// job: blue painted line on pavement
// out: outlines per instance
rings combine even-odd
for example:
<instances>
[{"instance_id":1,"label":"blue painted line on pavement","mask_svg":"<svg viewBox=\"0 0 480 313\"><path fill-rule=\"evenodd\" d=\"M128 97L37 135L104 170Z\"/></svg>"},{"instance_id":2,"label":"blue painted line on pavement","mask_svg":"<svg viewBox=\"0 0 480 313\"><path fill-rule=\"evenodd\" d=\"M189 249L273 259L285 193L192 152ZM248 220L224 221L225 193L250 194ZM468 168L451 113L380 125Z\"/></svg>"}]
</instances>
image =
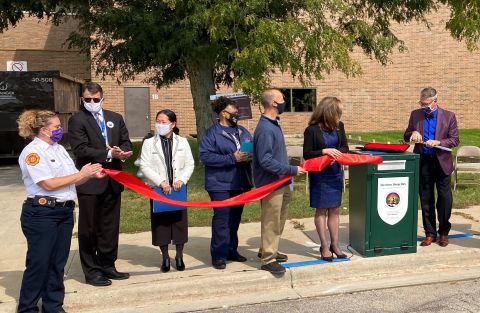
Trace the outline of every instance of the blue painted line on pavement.
<instances>
[{"instance_id":1,"label":"blue painted line on pavement","mask_svg":"<svg viewBox=\"0 0 480 313\"><path fill-rule=\"evenodd\" d=\"M333 263L328 261L322 260L312 260L310 261L295 262L289 263L284 263L281 265L285 268L290 268L306 266L321 264L331 263ZM350 261L350 259L349 258L341 259L335 258L334 257L333 262L343 262Z\"/></svg>"},{"instance_id":2,"label":"blue painted line on pavement","mask_svg":"<svg viewBox=\"0 0 480 313\"><path fill-rule=\"evenodd\" d=\"M448 235L448 238L451 239L462 238L469 237L473 237L474 235L475 234L467 233L462 233L458 234ZM425 239L425 237L420 237L422 236L418 237L417 236L417 241L421 241Z\"/></svg>"}]
</instances>

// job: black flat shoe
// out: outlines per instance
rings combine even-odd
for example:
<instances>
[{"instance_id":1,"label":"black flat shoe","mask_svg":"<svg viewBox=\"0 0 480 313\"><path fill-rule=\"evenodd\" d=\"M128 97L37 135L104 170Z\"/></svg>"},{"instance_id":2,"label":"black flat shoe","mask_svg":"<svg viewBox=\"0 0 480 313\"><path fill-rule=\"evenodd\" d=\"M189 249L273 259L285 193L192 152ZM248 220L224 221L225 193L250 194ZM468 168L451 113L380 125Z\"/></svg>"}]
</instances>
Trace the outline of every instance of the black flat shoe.
<instances>
[{"instance_id":1,"label":"black flat shoe","mask_svg":"<svg viewBox=\"0 0 480 313\"><path fill-rule=\"evenodd\" d=\"M348 256L342 253L340 254L335 253L333 249L333 247L334 246L330 245L330 250L332 253L332 257L334 253L335 254L337 258L342 259L348 258Z\"/></svg>"},{"instance_id":2,"label":"black flat shoe","mask_svg":"<svg viewBox=\"0 0 480 313\"><path fill-rule=\"evenodd\" d=\"M226 259L230 261L242 262L246 262L247 260L247 258L241 255L237 252L230 254L229 257Z\"/></svg>"},{"instance_id":3,"label":"black flat shoe","mask_svg":"<svg viewBox=\"0 0 480 313\"><path fill-rule=\"evenodd\" d=\"M161 271L164 273L168 272L169 270L170 272L170 258L164 258L161 267Z\"/></svg>"},{"instance_id":4,"label":"black flat shoe","mask_svg":"<svg viewBox=\"0 0 480 313\"><path fill-rule=\"evenodd\" d=\"M323 256L322 252L322 248L321 245L319 250L321 258L321 259L328 262L332 262L333 260L333 253L332 255L327 257Z\"/></svg>"},{"instance_id":5,"label":"black flat shoe","mask_svg":"<svg viewBox=\"0 0 480 313\"><path fill-rule=\"evenodd\" d=\"M212 264L215 269L224 269L226 268L226 264L225 260L214 260L213 259Z\"/></svg>"},{"instance_id":6,"label":"black flat shoe","mask_svg":"<svg viewBox=\"0 0 480 313\"><path fill-rule=\"evenodd\" d=\"M104 286L108 286L112 284L111 280L110 280L105 277L101 275L99 275L89 278L85 278L86 283L93 286L99 287Z\"/></svg>"},{"instance_id":7,"label":"black flat shoe","mask_svg":"<svg viewBox=\"0 0 480 313\"><path fill-rule=\"evenodd\" d=\"M117 268L108 268L110 269L106 269L102 270L104 276L109 279L118 280L122 280L127 279L131 276L130 275L129 273L119 272L115 269Z\"/></svg>"},{"instance_id":8,"label":"black flat shoe","mask_svg":"<svg viewBox=\"0 0 480 313\"><path fill-rule=\"evenodd\" d=\"M175 257L175 266L178 272L179 271L184 271L185 269L185 265L183 259L184 258L181 258Z\"/></svg>"}]
</instances>

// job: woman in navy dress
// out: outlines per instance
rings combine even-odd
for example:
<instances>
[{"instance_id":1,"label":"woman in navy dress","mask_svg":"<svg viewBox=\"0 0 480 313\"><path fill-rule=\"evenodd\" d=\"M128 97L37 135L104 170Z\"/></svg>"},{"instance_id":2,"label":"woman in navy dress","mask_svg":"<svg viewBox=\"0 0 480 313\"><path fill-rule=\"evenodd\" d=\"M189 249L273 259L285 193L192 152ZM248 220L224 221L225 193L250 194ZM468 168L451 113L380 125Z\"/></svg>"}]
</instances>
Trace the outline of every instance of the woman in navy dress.
<instances>
[{"instance_id":1,"label":"woman in navy dress","mask_svg":"<svg viewBox=\"0 0 480 313\"><path fill-rule=\"evenodd\" d=\"M320 251L321 259L332 262L334 253L338 258L344 258L348 257L341 251L339 244L339 208L342 200L343 184L343 174L341 166L337 162L333 162L321 172L309 172L310 188L310 206L316 209L314 221L321 242ZM316 107L309 122L309 126L305 130L303 152L304 159L310 159L324 155L329 155L335 158L349 151L343 123L340 120L342 114L341 103L339 99L335 97L324 97ZM326 231L328 227L331 242L328 246Z\"/></svg>"}]
</instances>

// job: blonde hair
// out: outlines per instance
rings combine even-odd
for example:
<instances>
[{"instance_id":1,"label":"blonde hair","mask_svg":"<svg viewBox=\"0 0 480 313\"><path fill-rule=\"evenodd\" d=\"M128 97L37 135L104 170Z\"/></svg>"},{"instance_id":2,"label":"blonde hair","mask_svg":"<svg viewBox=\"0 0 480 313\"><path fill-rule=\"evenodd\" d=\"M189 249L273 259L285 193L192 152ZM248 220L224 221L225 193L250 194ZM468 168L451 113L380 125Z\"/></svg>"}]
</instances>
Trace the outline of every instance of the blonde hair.
<instances>
[{"instance_id":1,"label":"blonde hair","mask_svg":"<svg viewBox=\"0 0 480 313\"><path fill-rule=\"evenodd\" d=\"M27 110L22 113L19 117L17 121L19 131L19 135L24 138L31 138L38 135L40 129L47 126L52 118L58 115L54 112L46 110Z\"/></svg>"},{"instance_id":2,"label":"blonde hair","mask_svg":"<svg viewBox=\"0 0 480 313\"><path fill-rule=\"evenodd\" d=\"M341 101L335 97L324 97L318 104L313 112L309 122L309 125L319 124L322 129L329 131L335 130L338 126L342 115Z\"/></svg>"}]
</instances>

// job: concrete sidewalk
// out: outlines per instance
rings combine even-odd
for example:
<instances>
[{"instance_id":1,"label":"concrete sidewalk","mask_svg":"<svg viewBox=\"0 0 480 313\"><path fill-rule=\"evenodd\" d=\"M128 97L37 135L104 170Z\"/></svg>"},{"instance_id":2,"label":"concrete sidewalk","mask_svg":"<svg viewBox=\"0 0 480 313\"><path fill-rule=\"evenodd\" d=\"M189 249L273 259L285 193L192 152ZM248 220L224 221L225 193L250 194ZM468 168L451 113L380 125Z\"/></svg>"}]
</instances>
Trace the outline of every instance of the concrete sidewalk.
<instances>
[{"instance_id":1,"label":"concrete sidewalk","mask_svg":"<svg viewBox=\"0 0 480 313\"><path fill-rule=\"evenodd\" d=\"M158 248L151 246L150 233L122 234L120 238L119 258L117 268L131 273L131 278L123 281L113 281L113 285L108 287L95 287L85 284L79 261L77 239L73 239L69 261L66 268L66 295L64 308L69 312L173 312L223 307L251 303L281 300L391 287L478 278L480 277L480 241L477 232L480 228L480 205L463 210L456 210L452 216L452 233L475 233L472 237L453 239L448 247L442 248L435 244L429 247L419 247L417 254L398 255L369 258L353 255L350 261L289 268L283 277L277 278L259 269L260 263L256 255L259 247L260 223L242 224L239 231L240 243L239 251L249 259L244 263L228 263L225 270L212 269L209 251L210 227L193 227L189 229L189 241L185 247L186 270L180 273L173 268L167 273L160 273L161 257ZM0 198L1 211L5 221L0 225L1 242L0 281L0 312L15 312L24 265L26 243L19 226L19 208L5 208ZM287 222L280 248L281 252L288 254L290 263L319 259L318 238L311 218ZM348 242L348 216L341 216L341 243L345 253ZM0 191L7 192L20 203L24 196L23 189L13 186L0 186ZM422 236L422 229L417 231Z\"/></svg>"}]
</instances>

